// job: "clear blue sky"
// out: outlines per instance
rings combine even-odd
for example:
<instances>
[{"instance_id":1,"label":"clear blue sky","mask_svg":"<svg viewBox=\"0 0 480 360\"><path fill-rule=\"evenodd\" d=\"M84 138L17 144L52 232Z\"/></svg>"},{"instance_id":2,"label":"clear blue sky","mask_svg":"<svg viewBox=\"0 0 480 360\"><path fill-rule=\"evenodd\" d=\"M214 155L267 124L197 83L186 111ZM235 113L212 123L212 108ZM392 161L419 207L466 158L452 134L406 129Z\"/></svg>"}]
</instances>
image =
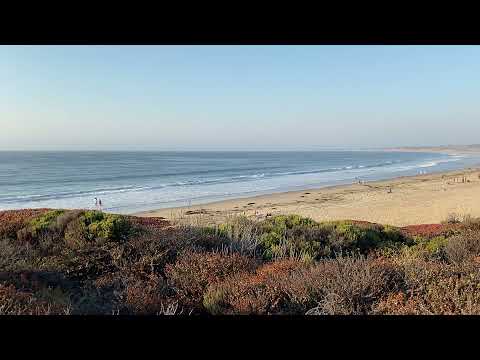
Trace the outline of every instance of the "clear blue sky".
<instances>
[{"instance_id":1,"label":"clear blue sky","mask_svg":"<svg viewBox=\"0 0 480 360\"><path fill-rule=\"evenodd\" d=\"M0 46L0 150L32 149L142 149L180 150L253 149L313 149L330 146L359 147L480 143L480 46L28 46Z\"/></svg>"}]
</instances>

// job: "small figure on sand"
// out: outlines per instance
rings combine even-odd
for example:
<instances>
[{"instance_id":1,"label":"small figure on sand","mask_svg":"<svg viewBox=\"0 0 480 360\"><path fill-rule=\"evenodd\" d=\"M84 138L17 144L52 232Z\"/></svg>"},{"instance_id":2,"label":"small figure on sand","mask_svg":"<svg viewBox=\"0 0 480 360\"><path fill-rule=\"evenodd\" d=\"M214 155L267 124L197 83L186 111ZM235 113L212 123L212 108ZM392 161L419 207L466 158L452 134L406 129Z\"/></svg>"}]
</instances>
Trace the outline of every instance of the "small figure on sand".
<instances>
[{"instance_id":1,"label":"small figure on sand","mask_svg":"<svg viewBox=\"0 0 480 360\"><path fill-rule=\"evenodd\" d=\"M94 199L95 205L95 209L98 210L102 211L102 200L99 198L95 197Z\"/></svg>"}]
</instances>

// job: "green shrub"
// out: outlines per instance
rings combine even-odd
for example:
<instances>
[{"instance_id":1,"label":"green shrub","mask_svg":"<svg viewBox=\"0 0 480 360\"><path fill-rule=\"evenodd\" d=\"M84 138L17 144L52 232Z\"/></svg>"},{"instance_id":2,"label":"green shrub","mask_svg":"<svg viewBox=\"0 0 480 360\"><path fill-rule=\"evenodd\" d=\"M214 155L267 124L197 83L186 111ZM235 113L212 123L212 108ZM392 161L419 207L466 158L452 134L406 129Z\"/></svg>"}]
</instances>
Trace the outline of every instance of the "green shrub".
<instances>
[{"instance_id":1,"label":"green shrub","mask_svg":"<svg viewBox=\"0 0 480 360\"><path fill-rule=\"evenodd\" d=\"M64 239L66 245L71 248L80 248L84 246L88 243L88 231L87 227L82 219L78 218L68 224L65 230Z\"/></svg>"},{"instance_id":2,"label":"green shrub","mask_svg":"<svg viewBox=\"0 0 480 360\"><path fill-rule=\"evenodd\" d=\"M331 241L341 250L345 249L348 250L363 250L374 247L378 243L380 243L381 239L378 233L370 229L360 228L359 226L349 223L338 223L335 227L331 237Z\"/></svg>"},{"instance_id":3,"label":"green shrub","mask_svg":"<svg viewBox=\"0 0 480 360\"><path fill-rule=\"evenodd\" d=\"M50 228L55 222L58 216L64 213L64 210L52 210L30 221L29 226L30 229L33 235L35 235Z\"/></svg>"},{"instance_id":4,"label":"green shrub","mask_svg":"<svg viewBox=\"0 0 480 360\"><path fill-rule=\"evenodd\" d=\"M26 226L21 229L17 232L17 239L23 242L37 242L40 235L53 231L54 224L58 216L64 213L64 210L51 210L39 216L34 218L28 222Z\"/></svg>"},{"instance_id":5,"label":"green shrub","mask_svg":"<svg viewBox=\"0 0 480 360\"><path fill-rule=\"evenodd\" d=\"M416 236L412 240L415 244L404 250L404 256L407 250L411 256L419 258L430 259L435 259L440 260L445 259L446 254L445 252L446 246L448 243L448 239L443 236L437 236L430 239Z\"/></svg>"},{"instance_id":6,"label":"green shrub","mask_svg":"<svg viewBox=\"0 0 480 360\"><path fill-rule=\"evenodd\" d=\"M430 254L439 255L443 253L448 241L445 237L441 236L440 236L429 240L425 245L425 248Z\"/></svg>"},{"instance_id":7,"label":"green shrub","mask_svg":"<svg viewBox=\"0 0 480 360\"><path fill-rule=\"evenodd\" d=\"M85 243L92 242L100 243L112 240L123 240L127 238L130 233L131 228L129 222L125 217L118 215L105 213L97 211L87 211L76 220L69 223L65 231L65 239L66 243L74 247L83 246Z\"/></svg>"},{"instance_id":8,"label":"green shrub","mask_svg":"<svg viewBox=\"0 0 480 360\"><path fill-rule=\"evenodd\" d=\"M241 239L243 244L248 243L251 248L260 249L264 259L269 260L293 257L308 259L319 259L325 257L331 257L343 252L358 252L367 253L374 249L399 248L405 244L414 244L411 240L401 233L398 228L367 223L359 223L351 221L341 221L317 223L311 219L293 215L279 215L257 223L247 219L240 219L218 226L217 232L220 236L235 240Z\"/></svg>"},{"instance_id":9,"label":"green shrub","mask_svg":"<svg viewBox=\"0 0 480 360\"><path fill-rule=\"evenodd\" d=\"M26 209L22 210L0 211L0 239L6 238L13 239L17 239L17 232L25 226L27 225L30 220L48 211L47 209Z\"/></svg>"},{"instance_id":10,"label":"green shrub","mask_svg":"<svg viewBox=\"0 0 480 360\"><path fill-rule=\"evenodd\" d=\"M322 250L325 246L328 239L328 231L320 226L314 221L308 218L303 218L297 215L291 215L287 216L281 215L266 220L259 224L259 243L263 251L264 258L268 260L296 256L305 256L311 258L315 258L325 255Z\"/></svg>"},{"instance_id":11,"label":"green shrub","mask_svg":"<svg viewBox=\"0 0 480 360\"><path fill-rule=\"evenodd\" d=\"M244 216L236 216L229 219L227 223L221 224L217 227L217 235L228 240L228 245L230 249L245 255L251 255L255 256L259 245L259 236L261 232L259 227L259 223L251 220Z\"/></svg>"},{"instance_id":12,"label":"green shrub","mask_svg":"<svg viewBox=\"0 0 480 360\"><path fill-rule=\"evenodd\" d=\"M398 244L403 243L412 244L413 242L404 236L402 232L398 228L387 225L383 226L383 227L382 231L385 237L386 241L390 242L393 244Z\"/></svg>"},{"instance_id":13,"label":"green shrub","mask_svg":"<svg viewBox=\"0 0 480 360\"><path fill-rule=\"evenodd\" d=\"M396 248L400 247L403 244L409 243L408 239L396 228L389 226L385 226L373 224L358 224L351 222L335 222L333 231L330 240L333 246L336 251L345 251L349 252L354 251L359 251L362 253L366 253L373 249Z\"/></svg>"},{"instance_id":14,"label":"green shrub","mask_svg":"<svg viewBox=\"0 0 480 360\"><path fill-rule=\"evenodd\" d=\"M69 223L77 219L85 213L85 211L83 210L70 210L64 212L58 216L56 218L54 223L50 225L50 228L60 235L63 235Z\"/></svg>"}]
</instances>

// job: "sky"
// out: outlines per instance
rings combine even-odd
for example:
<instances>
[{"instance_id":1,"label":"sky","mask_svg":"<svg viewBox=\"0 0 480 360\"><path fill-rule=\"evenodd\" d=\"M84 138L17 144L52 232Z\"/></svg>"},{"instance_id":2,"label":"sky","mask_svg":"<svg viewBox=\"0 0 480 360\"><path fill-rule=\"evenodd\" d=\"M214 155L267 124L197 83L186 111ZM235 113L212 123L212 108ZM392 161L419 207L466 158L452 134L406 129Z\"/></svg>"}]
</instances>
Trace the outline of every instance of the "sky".
<instances>
[{"instance_id":1,"label":"sky","mask_svg":"<svg viewBox=\"0 0 480 360\"><path fill-rule=\"evenodd\" d=\"M480 46L0 46L0 150L313 150L332 147L347 148L464 144L479 143L480 125Z\"/></svg>"}]
</instances>

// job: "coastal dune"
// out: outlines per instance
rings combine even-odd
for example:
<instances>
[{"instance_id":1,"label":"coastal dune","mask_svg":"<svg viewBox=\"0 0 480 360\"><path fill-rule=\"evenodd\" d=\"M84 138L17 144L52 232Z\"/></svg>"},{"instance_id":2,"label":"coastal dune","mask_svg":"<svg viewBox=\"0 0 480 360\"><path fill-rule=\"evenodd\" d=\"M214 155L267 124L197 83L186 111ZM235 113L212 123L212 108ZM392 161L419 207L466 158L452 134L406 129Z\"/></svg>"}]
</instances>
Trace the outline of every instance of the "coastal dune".
<instances>
[{"instance_id":1,"label":"coastal dune","mask_svg":"<svg viewBox=\"0 0 480 360\"><path fill-rule=\"evenodd\" d=\"M281 214L296 214L309 217L318 221L349 219L366 221L401 226L416 224L439 223L452 214L480 217L480 168L471 168L460 171L396 178L392 180L371 182L356 184L273 194L215 202L207 204L142 212L135 215L150 217L161 217L178 220L199 217L215 223L223 221L227 216L238 215L261 218Z\"/></svg>"}]
</instances>

